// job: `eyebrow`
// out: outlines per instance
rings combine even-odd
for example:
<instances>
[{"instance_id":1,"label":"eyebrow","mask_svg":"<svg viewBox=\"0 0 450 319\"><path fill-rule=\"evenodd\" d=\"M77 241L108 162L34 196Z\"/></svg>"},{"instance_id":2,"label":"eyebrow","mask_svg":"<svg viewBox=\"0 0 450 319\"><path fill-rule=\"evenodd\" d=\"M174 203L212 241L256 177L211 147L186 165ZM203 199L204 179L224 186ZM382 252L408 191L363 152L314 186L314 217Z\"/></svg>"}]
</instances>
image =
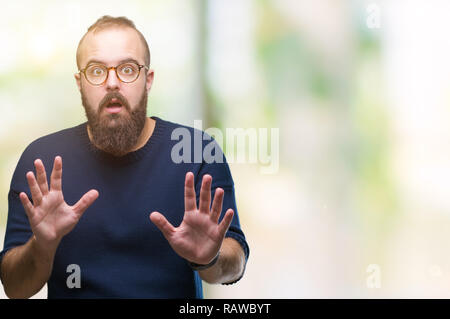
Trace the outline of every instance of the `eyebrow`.
<instances>
[{"instance_id":1,"label":"eyebrow","mask_svg":"<svg viewBox=\"0 0 450 319\"><path fill-rule=\"evenodd\" d=\"M129 62L133 62L137 64L137 65L141 65L138 61L133 58L127 58L119 61L118 65ZM106 65L103 61L98 60L94 59L90 59L86 65L86 67L90 65L91 64L96 63Z\"/></svg>"}]
</instances>

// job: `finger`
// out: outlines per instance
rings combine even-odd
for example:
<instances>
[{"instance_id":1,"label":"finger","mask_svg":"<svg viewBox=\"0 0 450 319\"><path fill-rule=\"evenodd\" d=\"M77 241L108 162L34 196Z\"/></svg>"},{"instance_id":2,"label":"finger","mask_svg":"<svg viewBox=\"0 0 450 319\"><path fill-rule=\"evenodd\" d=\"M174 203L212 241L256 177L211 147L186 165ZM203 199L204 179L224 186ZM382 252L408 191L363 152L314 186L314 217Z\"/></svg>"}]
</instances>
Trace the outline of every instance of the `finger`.
<instances>
[{"instance_id":1,"label":"finger","mask_svg":"<svg viewBox=\"0 0 450 319\"><path fill-rule=\"evenodd\" d=\"M221 213L223 204L224 190L220 188L217 188L215 192L211 210L211 220L212 220L216 223L217 223Z\"/></svg>"},{"instance_id":2,"label":"finger","mask_svg":"<svg viewBox=\"0 0 450 319\"><path fill-rule=\"evenodd\" d=\"M36 159L34 163L36 170L37 183L38 183L40 189L42 194L44 195L48 194L48 183L44 165L40 159Z\"/></svg>"},{"instance_id":3,"label":"finger","mask_svg":"<svg viewBox=\"0 0 450 319\"><path fill-rule=\"evenodd\" d=\"M33 202L34 205L38 205L41 203L42 199L42 194L40 189L35 178L34 173L30 171L30 172L27 173L26 176L30 190Z\"/></svg>"},{"instance_id":4,"label":"finger","mask_svg":"<svg viewBox=\"0 0 450 319\"><path fill-rule=\"evenodd\" d=\"M222 237L224 236L230 225L232 221L234 215L234 211L232 209L228 209L223 219L219 225L219 231Z\"/></svg>"},{"instance_id":5,"label":"finger","mask_svg":"<svg viewBox=\"0 0 450 319\"><path fill-rule=\"evenodd\" d=\"M81 217L81 216L92 203L98 198L99 194L97 190L90 190L82 196L78 202L74 205L73 204L72 208L75 213L76 214Z\"/></svg>"},{"instance_id":6,"label":"finger","mask_svg":"<svg viewBox=\"0 0 450 319\"><path fill-rule=\"evenodd\" d=\"M56 156L54 162L53 169L51 175L50 188L53 190L62 190L62 185L62 159L60 156Z\"/></svg>"},{"instance_id":7,"label":"finger","mask_svg":"<svg viewBox=\"0 0 450 319\"><path fill-rule=\"evenodd\" d=\"M194 211L197 209L196 202L196 195L194 185L194 175L191 171L186 174L185 183L185 211Z\"/></svg>"},{"instance_id":8,"label":"finger","mask_svg":"<svg viewBox=\"0 0 450 319\"><path fill-rule=\"evenodd\" d=\"M34 208L32 204L29 199L27 194L23 192L22 191L19 195L19 197L21 201L25 211L27 215L30 220L34 217Z\"/></svg>"},{"instance_id":9,"label":"finger","mask_svg":"<svg viewBox=\"0 0 450 319\"><path fill-rule=\"evenodd\" d=\"M205 176L204 174L202 181L202 185L200 191L199 207L199 211L203 213L209 214L210 210L211 200L211 188L212 178L210 175L206 174Z\"/></svg>"},{"instance_id":10,"label":"finger","mask_svg":"<svg viewBox=\"0 0 450 319\"><path fill-rule=\"evenodd\" d=\"M168 240L170 239L172 234L175 230L174 226L169 222L167 220L163 215L158 212L152 212L150 215L150 219L157 227L163 234L166 239Z\"/></svg>"}]
</instances>

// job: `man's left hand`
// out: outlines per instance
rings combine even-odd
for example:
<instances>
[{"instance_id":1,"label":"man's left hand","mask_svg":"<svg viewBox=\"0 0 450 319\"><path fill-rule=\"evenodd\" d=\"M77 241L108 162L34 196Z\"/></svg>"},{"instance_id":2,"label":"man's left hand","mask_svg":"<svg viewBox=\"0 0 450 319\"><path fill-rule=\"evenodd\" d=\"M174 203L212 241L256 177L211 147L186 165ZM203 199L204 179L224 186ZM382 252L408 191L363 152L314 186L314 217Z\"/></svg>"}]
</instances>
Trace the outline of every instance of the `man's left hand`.
<instances>
[{"instance_id":1,"label":"man's left hand","mask_svg":"<svg viewBox=\"0 0 450 319\"><path fill-rule=\"evenodd\" d=\"M153 212L149 215L151 220L163 234L175 252L183 258L191 262L198 264L208 264L216 257L222 244L225 234L229 227L233 218L234 213L232 209L227 210L223 219L219 224L218 222L222 209L224 190L220 188L216 189L212 205L211 204L211 189L212 177L209 175L203 175L202 185L200 191L199 207L197 210L196 199L196 195L194 185L194 176L192 172L187 172L185 180L185 211L183 220L179 227L174 227L160 212Z\"/></svg>"}]
</instances>

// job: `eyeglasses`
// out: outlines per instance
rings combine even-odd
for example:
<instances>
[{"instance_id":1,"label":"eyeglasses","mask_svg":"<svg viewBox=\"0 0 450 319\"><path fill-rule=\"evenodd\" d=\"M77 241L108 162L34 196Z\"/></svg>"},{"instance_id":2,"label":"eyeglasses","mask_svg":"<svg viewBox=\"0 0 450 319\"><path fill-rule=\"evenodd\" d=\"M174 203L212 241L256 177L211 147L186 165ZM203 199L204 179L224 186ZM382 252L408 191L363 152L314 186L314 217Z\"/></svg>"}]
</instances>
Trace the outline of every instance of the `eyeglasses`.
<instances>
[{"instance_id":1,"label":"eyeglasses","mask_svg":"<svg viewBox=\"0 0 450 319\"><path fill-rule=\"evenodd\" d=\"M120 81L126 83L130 83L135 81L139 76L141 68L150 69L146 66L142 65L132 62L127 62L119 65L115 67L106 67L105 65L96 63L90 64L83 69L78 72L83 73L87 81L91 84L95 86L101 86L106 82L109 75L109 70L114 69L117 76Z\"/></svg>"}]
</instances>

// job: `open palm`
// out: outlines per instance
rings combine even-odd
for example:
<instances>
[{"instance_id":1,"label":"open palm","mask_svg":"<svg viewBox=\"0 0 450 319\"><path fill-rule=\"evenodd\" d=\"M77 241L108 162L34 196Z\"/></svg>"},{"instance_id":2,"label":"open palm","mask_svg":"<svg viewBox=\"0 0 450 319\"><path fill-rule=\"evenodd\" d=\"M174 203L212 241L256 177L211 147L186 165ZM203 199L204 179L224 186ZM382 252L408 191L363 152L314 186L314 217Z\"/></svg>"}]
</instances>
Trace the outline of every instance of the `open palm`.
<instances>
[{"instance_id":1,"label":"open palm","mask_svg":"<svg viewBox=\"0 0 450 319\"><path fill-rule=\"evenodd\" d=\"M212 206L211 203L211 188L212 178L209 174L203 176L198 209L196 203L196 195L194 185L194 177L193 173L187 172L185 182L185 211L183 220L179 227L174 227L163 215L158 212L154 212L150 214L150 219L161 231L175 252L182 257L192 262L199 264L208 264L218 253L225 235L231 223L234 213L232 209L228 209L222 221L218 225L218 222L222 208L224 192L220 187L216 189Z\"/></svg>"},{"instance_id":2,"label":"open palm","mask_svg":"<svg viewBox=\"0 0 450 319\"><path fill-rule=\"evenodd\" d=\"M82 196L80 200L75 205L71 206L65 202L62 191L62 158L58 155L55 159L50 180L50 188L49 190L45 169L41 160L37 159L34 163L36 169L37 181L32 171L29 171L26 175L33 202L31 203L26 193L22 192L19 195L29 220L32 231L36 238L43 243L51 243L59 240L73 229L84 212L98 197L98 192L95 190L91 190Z\"/></svg>"}]
</instances>

